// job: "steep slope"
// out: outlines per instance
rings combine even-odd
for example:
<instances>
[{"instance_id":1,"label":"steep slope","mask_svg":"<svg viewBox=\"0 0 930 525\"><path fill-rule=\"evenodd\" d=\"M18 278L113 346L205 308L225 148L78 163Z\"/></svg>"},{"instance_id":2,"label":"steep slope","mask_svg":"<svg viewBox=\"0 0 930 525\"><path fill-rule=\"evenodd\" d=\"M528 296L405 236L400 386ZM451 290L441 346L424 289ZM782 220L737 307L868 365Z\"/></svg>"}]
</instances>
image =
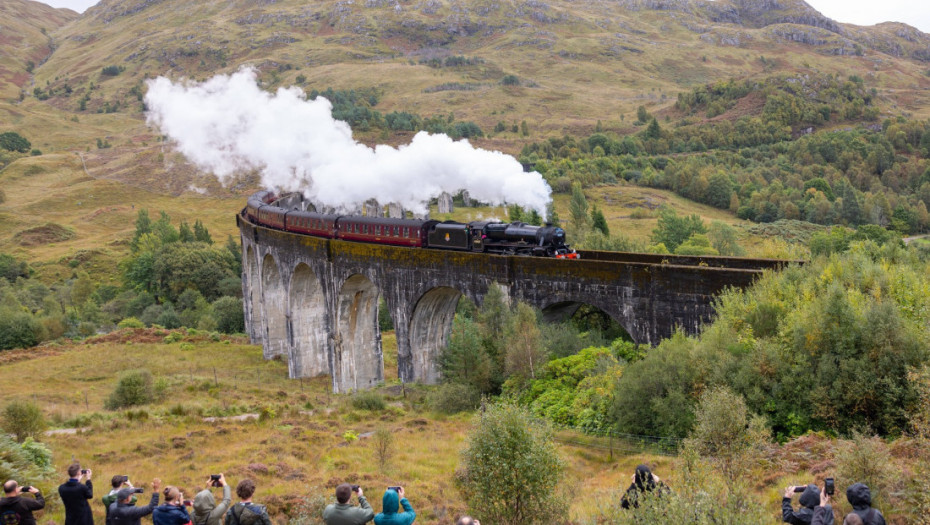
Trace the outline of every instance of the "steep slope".
<instances>
[{"instance_id":1,"label":"steep slope","mask_svg":"<svg viewBox=\"0 0 930 525\"><path fill-rule=\"evenodd\" d=\"M47 59L55 47L55 43L49 35L79 16L76 12L66 9L56 9L42 3L28 0L4 0L0 5L0 99L13 99L18 97L21 90L29 86L33 68Z\"/></svg>"}]
</instances>

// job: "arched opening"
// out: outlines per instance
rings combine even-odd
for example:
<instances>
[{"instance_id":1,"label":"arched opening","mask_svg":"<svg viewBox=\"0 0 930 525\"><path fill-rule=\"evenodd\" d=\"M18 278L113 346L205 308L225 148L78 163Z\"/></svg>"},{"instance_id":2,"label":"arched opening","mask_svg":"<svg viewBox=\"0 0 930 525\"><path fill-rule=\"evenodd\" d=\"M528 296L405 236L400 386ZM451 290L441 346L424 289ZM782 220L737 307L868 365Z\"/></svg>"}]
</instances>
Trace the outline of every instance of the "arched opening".
<instances>
[{"instance_id":1,"label":"arched opening","mask_svg":"<svg viewBox=\"0 0 930 525\"><path fill-rule=\"evenodd\" d=\"M250 338L253 344L261 344L263 339L262 334L262 318L261 291L259 273L259 267L256 254L252 246L248 246L246 257L248 296L244 299L249 302L250 310L250 315L248 320L248 324Z\"/></svg>"},{"instance_id":2,"label":"arched opening","mask_svg":"<svg viewBox=\"0 0 930 525\"><path fill-rule=\"evenodd\" d=\"M291 281L290 294L290 306L292 331L291 354L289 361L289 373L291 377L314 377L330 373L327 355L327 336L326 307L320 281L308 265L301 263L296 268Z\"/></svg>"},{"instance_id":3,"label":"arched opening","mask_svg":"<svg viewBox=\"0 0 930 525\"><path fill-rule=\"evenodd\" d=\"M279 355L286 355L287 349L287 328L285 306L287 302L287 294L281 276L274 258L269 254L263 259L261 271L262 275L262 318L264 325L263 353L265 358L269 359Z\"/></svg>"},{"instance_id":4,"label":"arched opening","mask_svg":"<svg viewBox=\"0 0 930 525\"><path fill-rule=\"evenodd\" d=\"M414 380L422 383L433 384L439 382L440 374L438 363L439 354L448 343L457 306L462 293L450 287L438 287L430 290L420 298L415 307L410 324L409 337Z\"/></svg>"},{"instance_id":5,"label":"arched opening","mask_svg":"<svg viewBox=\"0 0 930 525\"><path fill-rule=\"evenodd\" d=\"M336 332L334 350L334 388L338 392L371 388L383 380L383 367L381 343L378 322L378 290L370 280L362 275L356 274L347 279L339 293L337 304Z\"/></svg>"},{"instance_id":6,"label":"arched opening","mask_svg":"<svg viewBox=\"0 0 930 525\"><path fill-rule=\"evenodd\" d=\"M551 350L559 357L570 355L587 346L607 346L617 339L634 341L626 327L612 316L595 305L579 302L565 301L548 305L542 309L544 321L560 328L550 336Z\"/></svg>"}]
</instances>

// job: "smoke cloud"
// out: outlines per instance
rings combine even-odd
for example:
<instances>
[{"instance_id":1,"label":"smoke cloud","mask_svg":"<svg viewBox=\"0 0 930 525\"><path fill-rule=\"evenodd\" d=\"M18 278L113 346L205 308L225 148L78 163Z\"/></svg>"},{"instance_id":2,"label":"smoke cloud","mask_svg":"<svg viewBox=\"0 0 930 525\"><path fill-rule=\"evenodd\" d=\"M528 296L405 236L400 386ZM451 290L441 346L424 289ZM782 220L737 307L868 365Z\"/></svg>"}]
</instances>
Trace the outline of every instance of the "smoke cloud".
<instances>
[{"instance_id":1,"label":"smoke cloud","mask_svg":"<svg viewBox=\"0 0 930 525\"><path fill-rule=\"evenodd\" d=\"M201 169L212 172L226 185L241 171L256 169L260 171L264 186L281 191L300 191L312 202L346 212L356 210L364 201L373 198L382 204L397 203L416 213L426 213L428 200L445 192L454 194L466 188L472 198L494 205L517 204L544 214L552 191L538 172L526 173L514 157L498 152L475 148L465 140L455 141L442 134L417 133L409 144L396 148L384 145L371 148L354 140L349 125L332 117L332 104L322 96L310 102L299 88L281 88L273 95L258 88L254 70L244 69L232 75L218 75L203 83L185 82L175 83L163 77L148 81L147 106L149 123L156 126L176 143L176 148Z\"/></svg>"}]
</instances>

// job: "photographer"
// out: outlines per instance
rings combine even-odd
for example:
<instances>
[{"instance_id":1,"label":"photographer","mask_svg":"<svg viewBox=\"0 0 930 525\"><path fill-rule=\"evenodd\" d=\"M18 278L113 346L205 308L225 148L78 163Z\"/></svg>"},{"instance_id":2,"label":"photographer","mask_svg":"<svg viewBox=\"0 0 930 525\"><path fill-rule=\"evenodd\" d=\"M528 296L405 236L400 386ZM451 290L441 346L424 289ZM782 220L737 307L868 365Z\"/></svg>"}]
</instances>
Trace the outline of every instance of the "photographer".
<instances>
[{"instance_id":1,"label":"photographer","mask_svg":"<svg viewBox=\"0 0 930 525\"><path fill-rule=\"evenodd\" d=\"M367 501L360 486L347 484L343 483L336 487L335 492L337 503L328 505L323 512L323 519L326 525L361 525L373 519L375 515L370 505ZM357 494L359 505L358 507L348 504L353 492Z\"/></svg>"},{"instance_id":2,"label":"photographer","mask_svg":"<svg viewBox=\"0 0 930 525\"><path fill-rule=\"evenodd\" d=\"M411 525L414 521L416 517L416 513L406 498L403 487L390 487L385 491L382 502L383 504L382 513L377 514L374 518L375 525ZM398 514L399 505L403 506L404 512Z\"/></svg>"},{"instance_id":3,"label":"photographer","mask_svg":"<svg viewBox=\"0 0 930 525\"><path fill-rule=\"evenodd\" d=\"M112 490L101 499L105 507L106 517L105 521L106 525L111 525L109 515L111 505L117 501L117 495L120 489L125 488L131 489L138 493L145 492L141 489L135 490L130 481L128 476L122 475L115 475L111 480ZM133 505L137 502L137 498L134 495L131 499L131 504Z\"/></svg>"},{"instance_id":4,"label":"photographer","mask_svg":"<svg viewBox=\"0 0 930 525\"><path fill-rule=\"evenodd\" d=\"M177 487L169 486L164 489L165 502L161 505L155 508L152 515L153 525L184 525L190 523L191 519L184 502L183 495Z\"/></svg>"},{"instance_id":5,"label":"photographer","mask_svg":"<svg viewBox=\"0 0 930 525\"><path fill-rule=\"evenodd\" d=\"M231 490L225 479L224 474L221 473L216 476L210 476L205 489L196 494L193 505L193 514L192 518L194 525L220 525L222 517L227 510L231 502ZM216 504L211 489L213 487L222 487L223 491L223 499L219 505Z\"/></svg>"},{"instance_id":6,"label":"photographer","mask_svg":"<svg viewBox=\"0 0 930 525\"><path fill-rule=\"evenodd\" d=\"M93 525L93 516L88 502L93 496L91 477L92 473L91 469L82 469L77 462L69 466L67 471L70 479L59 487L58 491L65 508L65 525ZM86 482L82 485L81 483L86 477Z\"/></svg>"},{"instance_id":7,"label":"photographer","mask_svg":"<svg viewBox=\"0 0 930 525\"><path fill-rule=\"evenodd\" d=\"M236 492L241 501L233 506L226 515L225 521L225 525L272 525L265 506L255 504L251 501L256 488L253 481L248 478L239 482L236 489Z\"/></svg>"},{"instance_id":8,"label":"photographer","mask_svg":"<svg viewBox=\"0 0 930 525\"><path fill-rule=\"evenodd\" d=\"M885 525L885 520L880 511L871 507L871 495L868 486L862 483L855 483L847 488L847 500L853 507L853 514L857 515L862 521L864 525Z\"/></svg>"},{"instance_id":9,"label":"photographer","mask_svg":"<svg viewBox=\"0 0 930 525\"><path fill-rule=\"evenodd\" d=\"M834 518L832 506L830 504L830 496L826 491L826 487L820 492L820 504L814 510L811 525L834 525Z\"/></svg>"},{"instance_id":10,"label":"photographer","mask_svg":"<svg viewBox=\"0 0 930 525\"><path fill-rule=\"evenodd\" d=\"M821 491L815 484L810 484L806 486L788 486L784 492L782 502L783 522L795 525L810 525L814 514L814 508L820 503L821 497ZM793 510L791 501L794 493L798 492L797 488L803 490L799 501L801 506L797 512Z\"/></svg>"},{"instance_id":11,"label":"photographer","mask_svg":"<svg viewBox=\"0 0 930 525\"><path fill-rule=\"evenodd\" d=\"M117 494L117 501L110 506L109 517L112 525L141 525L141 517L151 514L158 504L159 498L158 494L161 484L160 480L157 478L152 481L152 487L153 493L149 504L143 507L137 507L133 505L132 501L135 489L125 488L120 489Z\"/></svg>"},{"instance_id":12,"label":"photographer","mask_svg":"<svg viewBox=\"0 0 930 525\"><path fill-rule=\"evenodd\" d=\"M668 492L668 488L662 483L661 479L654 475L647 465L642 464L637 466L632 478L632 482L621 500L621 507L626 509L639 507L639 497L646 492L654 492L658 495Z\"/></svg>"},{"instance_id":13,"label":"photographer","mask_svg":"<svg viewBox=\"0 0 930 525\"><path fill-rule=\"evenodd\" d=\"M45 501L40 492L36 487L20 487L15 480L9 480L3 484L4 496L0 501L0 523L17 522L21 525L36 525L36 521L33 515L33 511L44 509ZM24 492L32 494L35 499L25 498L21 496Z\"/></svg>"}]
</instances>

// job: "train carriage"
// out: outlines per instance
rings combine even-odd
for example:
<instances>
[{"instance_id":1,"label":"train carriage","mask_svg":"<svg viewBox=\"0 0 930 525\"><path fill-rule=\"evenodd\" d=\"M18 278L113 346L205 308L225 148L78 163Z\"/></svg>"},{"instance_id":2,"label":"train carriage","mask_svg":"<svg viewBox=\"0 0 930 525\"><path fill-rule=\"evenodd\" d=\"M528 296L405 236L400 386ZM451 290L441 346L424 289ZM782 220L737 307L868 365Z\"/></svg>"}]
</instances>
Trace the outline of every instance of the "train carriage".
<instances>
[{"instance_id":1,"label":"train carriage","mask_svg":"<svg viewBox=\"0 0 930 525\"><path fill-rule=\"evenodd\" d=\"M285 223L287 231L327 238L334 238L336 235L336 229L339 216L332 214L325 214L307 211L292 211L287 213Z\"/></svg>"},{"instance_id":2,"label":"train carriage","mask_svg":"<svg viewBox=\"0 0 930 525\"><path fill-rule=\"evenodd\" d=\"M427 245L427 234L429 227L438 221L411 219L400 219L358 216L342 216L338 218L337 233L337 238L344 240L363 242L370 242L400 246L423 247Z\"/></svg>"}]
</instances>

